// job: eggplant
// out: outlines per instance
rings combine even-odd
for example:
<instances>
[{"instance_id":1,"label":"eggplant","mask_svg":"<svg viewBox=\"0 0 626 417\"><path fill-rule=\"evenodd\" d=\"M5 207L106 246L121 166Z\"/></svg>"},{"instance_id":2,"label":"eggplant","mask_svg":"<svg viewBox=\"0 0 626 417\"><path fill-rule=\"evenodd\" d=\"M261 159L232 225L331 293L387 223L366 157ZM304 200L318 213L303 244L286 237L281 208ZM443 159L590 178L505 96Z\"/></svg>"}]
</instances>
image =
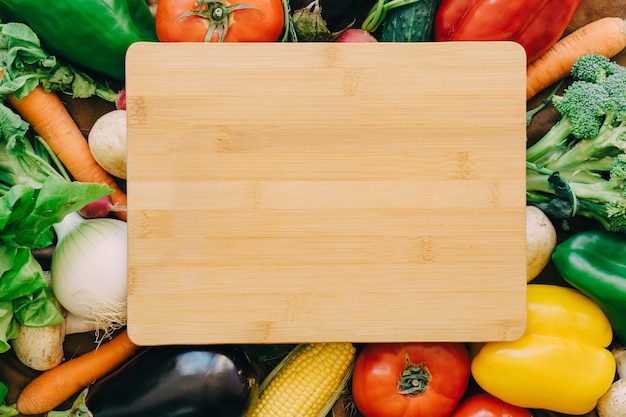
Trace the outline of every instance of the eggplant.
<instances>
[{"instance_id":1,"label":"eggplant","mask_svg":"<svg viewBox=\"0 0 626 417\"><path fill-rule=\"evenodd\" d=\"M356 20L357 15L365 0L290 0L289 3L291 11L293 27L299 41L332 41L338 37L341 33L352 26Z\"/></svg>"},{"instance_id":2,"label":"eggplant","mask_svg":"<svg viewBox=\"0 0 626 417\"><path fill-rule=\"evenodd\" d=\"M256 371L245 351L234 345L213 345L211 346L166 346L148 347L117 370L92 384L79 395L71 409L63 412L53 411L55 417L71 416L86 417L243 417L253 398L258 395L258 383Z\"/></svg>"}]
</instances>

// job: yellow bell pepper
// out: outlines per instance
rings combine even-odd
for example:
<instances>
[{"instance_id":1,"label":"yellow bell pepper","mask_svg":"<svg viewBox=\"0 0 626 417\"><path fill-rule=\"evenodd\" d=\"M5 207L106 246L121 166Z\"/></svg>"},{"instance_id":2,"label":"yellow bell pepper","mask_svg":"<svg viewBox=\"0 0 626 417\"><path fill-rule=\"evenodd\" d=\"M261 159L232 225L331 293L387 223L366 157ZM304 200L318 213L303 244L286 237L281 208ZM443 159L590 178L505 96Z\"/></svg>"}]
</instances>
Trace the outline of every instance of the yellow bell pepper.
<instances>
[{"instance_id":1,"label":"yellow bell pepper","mask_svg":"<svg viewBox=\"0 0 626 417\"><path fill-rule=\"evenodd\" d=\"M506 402L525 408L543 409L573 415L586 414L594 409L598 400L610 387L615 377L616 365L614 357L606 347L611 343L613 334L610 323L599 307L590 299L575 289L545 284L529 284L527 296L527 329L520 339L507 342L489 342L484 344L472 360L471 368L474 379L484 390Z\"/></svg>"}]
</instances>

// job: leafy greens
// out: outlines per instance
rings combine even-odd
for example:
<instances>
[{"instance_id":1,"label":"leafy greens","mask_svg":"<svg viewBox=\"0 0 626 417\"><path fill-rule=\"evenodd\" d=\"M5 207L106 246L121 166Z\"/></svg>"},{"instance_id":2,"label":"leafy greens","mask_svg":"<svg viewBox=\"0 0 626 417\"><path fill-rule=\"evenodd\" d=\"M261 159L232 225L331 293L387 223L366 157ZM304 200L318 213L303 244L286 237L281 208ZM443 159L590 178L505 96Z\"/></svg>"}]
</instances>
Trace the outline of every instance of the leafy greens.
<instances>
[{"instance_id":1,"label":"leafy greens","mask_svg":"<svg viewBox=\"0 0 626 417\"><path fill-rule=\"evenodd\" d=\"M16 336L20 325L38 327L60 324L63 320L41 266L30 250L49 247L55 242L51 225L60 222L66 215L114 191L108 185L72 181L54 155L39 137L30 134L30 126L7 106L0 103L0 354L10 349L9 341ZM17 23L0 24L0 63L3 73L0 82L0 97L5 98L11 93L18 97L26 95L39 84L49 91L71 92L75 97L86 97L107 90L84 74L59 64L54 57L47 54L40 47L38 38L27 26Z\"/></svg>"},{"instance_id":2,"label":"leafy greens","mask_svg":"<svg viewBox=\"0 0 626 417\"><path fill-rule=\"evenodd\" d=\"M96 96L113 103L117 97L117 93L105 85L96 81L87 74L61 62L54 56L47 53L41 46L39 38L27 25L15 22L0 23L0 66L4 72L0 86L0 97L5 97L10 94L14 94L17 99L22 98L39 85L47 91L61 92L70 95L75 98L85 98Z\"/></svg>"}]
</instances>

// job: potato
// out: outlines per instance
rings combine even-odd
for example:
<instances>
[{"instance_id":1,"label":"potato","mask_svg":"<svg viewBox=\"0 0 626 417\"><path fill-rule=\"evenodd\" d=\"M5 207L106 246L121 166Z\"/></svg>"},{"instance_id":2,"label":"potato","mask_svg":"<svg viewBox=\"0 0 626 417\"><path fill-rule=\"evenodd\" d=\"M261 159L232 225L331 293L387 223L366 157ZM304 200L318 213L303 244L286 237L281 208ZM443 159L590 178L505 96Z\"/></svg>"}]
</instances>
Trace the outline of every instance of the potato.
<instances>
[{"instance_id":1,"label":"potato","mask_svg":"<svg viewBox=\"0 0 626 417\"><path fill-rule=\"evenodd\" d=\"M527 267L527 282L529 282L538 276L550 261L557 242L557 236L555 228L547 216L538 208L534 206L526 206L526 245Z\"/></svg>"},{"instance_id":2,"label":"potato","mask_svg":"<svg viewBox=\"0 0 626 417\"><path fill-rule=\"evenodd\" d=\"M597 406L597 412L599 417L623 417L626 413L626 379L619 379L613 383L609 389L599 400Z\"/></svg>"},{"instance_id":3,"label":"potato","mask_svg":"<svg viewBox=\"0 0 626 417\"><path fill-rule=\"evenodd\" d=\"M88 135L89 146L92 154L97 163L106 171L112 175L122 179L126 179L127 156L126 119L126 110L121 110L117 109L106 113L99 117L94 124Z\"/></svg>"},{"instance_id":4,"label":"potato","mask_svg":"<svg viewBox=\"0 0 626 417\"><path fill-rule=\"evenodd\" d=\"M20 326L18 336L12 340L12 347L18 359L25 365L33 369L40 371L44 371L52 368L60 364L63 360L64 354L63 345L65 334L62 324L57 326L37 327L32 327Z\"/></svg>"}]
</instances>

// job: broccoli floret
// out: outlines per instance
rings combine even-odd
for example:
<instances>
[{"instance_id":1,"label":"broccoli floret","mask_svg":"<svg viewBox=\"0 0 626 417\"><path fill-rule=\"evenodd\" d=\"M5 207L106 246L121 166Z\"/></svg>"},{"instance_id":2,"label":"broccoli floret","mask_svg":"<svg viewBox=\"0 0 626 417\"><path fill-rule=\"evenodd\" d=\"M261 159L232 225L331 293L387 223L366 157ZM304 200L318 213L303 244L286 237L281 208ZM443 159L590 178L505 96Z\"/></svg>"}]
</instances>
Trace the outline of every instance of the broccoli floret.
<instances>
[{"instance_id":1,"label":"broccoli floret","mask_svg":"<svg viewBox=\"0 0 626 417\"><path fill-rule=\"evenodd\" d=\"M611 100L606 88L602 85L584 81L575 81L565 89L562 95L554 95L551 100L555 108L563 117L537 142L527 149L526 159L532 162L539 162L544 157L555 150L566 145L571 136L576 139L589 139L597 136L603 124Z\"/></svg>"},{"instance_id":2,"label":"broccoli floret","mask_svg":"<svg viewBox=\"0 0 626 417\"><path fill-rule=\"evenodd\" d=\"M555 95L552 100L554 107L562 116L570 119L572 126L572 134L579 139L586 139L596 137L604 120L604 115L609 98L609 94L603 85L584 81L576 81L566 88L562 96Z\"/></svg>"},{"instance_id":3,"label":"broccoli floret","mask_svg":"<svg viewBox=\"0 0 626 417\"><path fill-rule=\"evenodd\" d=\"M623 71L623 67L603 55L595 54L587 54L578 59L573 65L570 72L574 79L599 84L603 82L609 76L617 72Z\"/></svg>"},{"instance_id":4,"label":"broccoli floret","mask_svg":"<svg viewBox=\"0 0 626 417\"><path fill-rule=\"evenodd\" d=\"M588 54L577 61L571 71L575 79L565 90L562 95L555 95L552 99L555 108L561 115L560 120L535 144L527 149L527 200L529 204L537 205L554 218L567 219L577 216L585 217L595 220L607 230L626 232L626 68L603 57Z\"/></svg>"},{"instance_id":5,"label":"broccoli floret","mask_svg":"<svg viewBox=\"0 0 626 417\"><path fill-rule=\"evenodd\" d=\"M626 184L626 154L620 153L611 159L611 165L609 171L609 179L612 181L617 182L621 184Z\"/></svg>"},{"instance_id":6,"label":"broccoli floret","mask_svg":"<svg viewBox=\"0 0 626 417\"><path fill-rule=\"evenodd\" d=\"M611 111L606 113L614 119L609 121L612 122L621 123L626 117L626 69L623 71L614 73L606 78L603 85L610 97L612 106Z\"/></svg>"},{"instance_id":7,"label":"broccoli floret","mask_svg":"<svg viewBox=\"0 0 626 417\"><path fill-rule=\"evenodd\" d=\"M606 217L608 220L608 225L605 226L608 230L618 232L626 232L626 204L622 198L621 200L608 203L606 207Z\"/></svg>"}]
</instances>

